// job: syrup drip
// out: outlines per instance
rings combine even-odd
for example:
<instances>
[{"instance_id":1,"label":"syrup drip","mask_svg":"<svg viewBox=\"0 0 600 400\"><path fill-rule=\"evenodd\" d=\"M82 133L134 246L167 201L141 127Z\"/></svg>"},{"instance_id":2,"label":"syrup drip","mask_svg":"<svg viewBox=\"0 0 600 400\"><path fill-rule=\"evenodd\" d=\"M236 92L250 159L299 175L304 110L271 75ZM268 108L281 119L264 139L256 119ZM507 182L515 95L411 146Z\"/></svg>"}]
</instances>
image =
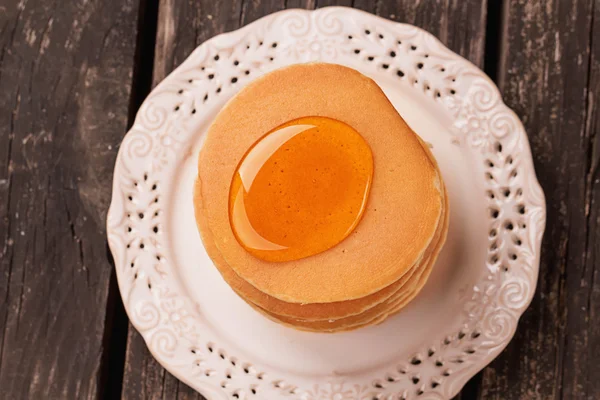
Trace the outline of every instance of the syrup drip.
<instances>
[{"instance_id":1,"label":"syrup drip","mask_svg":"<svg viewBox=\"0 0 600 400\"><path fill-rule=\"evenodd\" d=\"M279 262L296 260L322 252L338 244L352 232L360 221L366 206L373 175L373 157L370 147L358 132L344 122L324 117L303 117L284 124L269 132L252 146L241 161L235 173L230 187L229 212L232 229L239 243L254 256L265 261Z\"/></svg>"}]
</instances>

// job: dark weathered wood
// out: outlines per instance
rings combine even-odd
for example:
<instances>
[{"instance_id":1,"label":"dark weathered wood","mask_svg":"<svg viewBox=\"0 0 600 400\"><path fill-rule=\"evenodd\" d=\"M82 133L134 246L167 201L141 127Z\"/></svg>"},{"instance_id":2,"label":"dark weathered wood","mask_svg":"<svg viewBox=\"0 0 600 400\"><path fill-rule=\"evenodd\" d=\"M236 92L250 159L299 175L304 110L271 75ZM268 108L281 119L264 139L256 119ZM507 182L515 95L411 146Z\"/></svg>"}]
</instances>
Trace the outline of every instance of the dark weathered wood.
<instances>
[{"instance_id":1,"label":"dark weathered wood","mask_svg":"<svg viewBox=\"0 0 600 400\"><path fill-rule=\"evenodd\" d=\"M416 24L434 33L452 48L479 65L483 63L485 20L485 2L469 1L452 4L429 1L423 1L417 4L411 1L389 4L374 0L340 1L290 0L244 1L235 0L190 2L182 0L162 0L160 4L153 77L154 85L159 82L188 56L196 46L216 34L232 30L270 13L286 8L310 8L334 5L353 5L358 8L390 18ZM123 398L151 398L155 399L184 398L197 398L193 390L178 381L161 367L150 355L140 335L130 326L123 384Z\"/></svg>"},{"instance_id":2,"label":"dark weathered wood","mask_svg":"<svg viewBox=\"0 0 600 400\"><path fill-rule=\"evenodd\" d=\"M136 0L122 0L111 4L102 0L60 1L22 0L2 2L0 6L0 378L0 397L8 399L95 399L103 396L108 369L106 363L110 349L110 332L105 331L110 278L113 271L106 257L105 217L110 198L112 173L117 147L126 129L134 53L138 4Z\"/></svg>"},{"instance_id":3,"label":"dark weathered wood","mask_svg":"<svg viewBox=\"0 0 600 400\"><path fill-rule=\"evenodd\" d=\"M503 97L522 119L529 135L539 179L545 191L548 209L546 234L543 242L541 267L536 296L522 319L517 334L507 349L484 373L482 399L600 399L600 316L600 242L599 238L600 198L599 166L600 154L598 99L600 95L600 27L600 3L583 0L535 2L520 0L506 3L498 78Z\"/></svg>"},{"instance_id":4,"label":"dark weathered wood","mask_svg":"<svg viewBox=\"0 0 600 400\"><path fill-rule=\"evenodd\" d=\"M598 363L600 359L600 1L596 0L592 17L593 25L590 33L591 43L590 71L587 95L587 106L586 135L590 140L588 151L586 178L586 200L588 228L585 261L588 283L587 292L583 294L582 299L585 303L586 324L586 339L580 347L573 350L587 354L588 366L584 369L582 378L586 381L588 398L600 398L600 374L598 370Z\"/></svg>"},{"instance_id":5,"label":"dark weathered wood","mask_svg":"<svg viewBox=\"0 0 600 400\"><path fill-rule=\"evenodd\" d=\"M211 1L161 0L155 48L152 21L140 21L142 32L153 34L136 42L139 0L112 2L93 0L72 2L24 0L0 4L0 234L0 398L95 398L113 394L110 361L120 362L118 340L113 332L116 288L110 286L112 270L105 256L104 218L110 195L112 169L117 147L127 124L127 108L133 110L149 86L147 46L154 49L154 85L182 61L198 44L220 32L232 30L272 12L291 7L311 8L332 5L350 5L394 20L412 23L434 33L448 46L481 67L484 61L486 2L449 0L396 1L374 0L231 0ZM485 372L480 386L477 377L461 395L460 399L600 398L600 287L600 110L600 0L505 1L497 78L506 101L522 118L530 136L539 177L548 198L548 220L538 292L509 348ZM138 333L129 328L122 393L124 398L202 399L197 393L168 374L151 356ZM157 0L142 1L151 18ZM132 76L137 45L136 77ZM137 91L130 93L132 81Z\"/></svg>"}]
</instances>

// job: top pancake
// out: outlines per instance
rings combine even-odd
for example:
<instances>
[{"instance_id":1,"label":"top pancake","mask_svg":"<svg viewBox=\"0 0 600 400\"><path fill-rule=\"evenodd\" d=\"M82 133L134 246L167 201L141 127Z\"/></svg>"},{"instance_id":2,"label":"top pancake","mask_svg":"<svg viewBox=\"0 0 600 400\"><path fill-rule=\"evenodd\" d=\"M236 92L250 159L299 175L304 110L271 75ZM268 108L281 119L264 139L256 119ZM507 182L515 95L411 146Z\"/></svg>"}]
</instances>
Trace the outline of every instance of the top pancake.
<instances>
[{"instance_id":1,"label":"top pancake","mask_svg":"<svg viewBox=\"0 0 600 400\"><path fill-rule=\"evenodd\" d=\"M295 303L323 303L356 299L377 292L402 277L420 258L434 235L443 207L440 179L435 166L415 135L374 82L356 71L342 66L330 64L303 64L280 69L254 81L229 102L218 115L209 130L199 158L197 210L203 213L217 248L229 266L242 278L264 293L284 301ZM267 132L288 121L305 116L322 116L336 119L349 125L359 132L371 147L374 161L374 174L367 208L354 232L333 248L318 254L294 261L273 263L260 260L249 254L237 241L230 226L228 211L229 187L236 167L248 149Z\"/></svg>"}]
</instances>

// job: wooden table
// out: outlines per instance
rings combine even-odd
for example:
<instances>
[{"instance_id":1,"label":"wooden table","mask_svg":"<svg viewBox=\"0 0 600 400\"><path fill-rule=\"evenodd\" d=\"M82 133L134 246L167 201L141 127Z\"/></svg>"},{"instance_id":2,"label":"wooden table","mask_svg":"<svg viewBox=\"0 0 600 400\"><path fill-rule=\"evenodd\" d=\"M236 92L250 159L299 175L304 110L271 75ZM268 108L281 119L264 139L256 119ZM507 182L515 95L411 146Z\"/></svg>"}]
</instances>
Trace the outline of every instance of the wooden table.
<instances>
[{"instance_id":1,"label":"wooden table","mask_svg":"<svg viewBox=\"0 0 600 400\"><path fill-rule=\"evenodd\" d=\"M485 70L498 84L508 105L522 118L530 139L538 175L548 202L547 230L542 248L541 272L536 296L521 322L515 338L501 356L470 382L459 397L463 399L600 399L600 0L487 0L395 0L318 1L314 0L2 0L0 8L0 399L149 398L153 399L202 398L169 374L152 358L138 333L128 323L119 295L105 233L105 218L110 199L113 166L119 145L145 95L198 45L219 32L232 30L272 12L291 7L311 8L332 5L353 6L391 19L415 24L435 34L449 47Z\"/></svg>"}]
</instances>

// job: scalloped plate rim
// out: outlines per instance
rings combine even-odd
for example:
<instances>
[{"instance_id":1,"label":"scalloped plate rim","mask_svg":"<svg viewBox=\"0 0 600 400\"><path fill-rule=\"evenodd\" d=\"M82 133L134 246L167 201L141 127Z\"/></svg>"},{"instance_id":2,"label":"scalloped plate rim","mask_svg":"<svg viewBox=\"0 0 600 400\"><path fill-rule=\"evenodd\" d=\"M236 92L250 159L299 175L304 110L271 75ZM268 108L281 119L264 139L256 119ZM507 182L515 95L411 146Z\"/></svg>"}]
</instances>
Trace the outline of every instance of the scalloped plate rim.
<instances>
[{"instance_id":1,"label":"scalloped plate rim","mask_svg":"<svg viewBox=\"0 0 600 400\"><path fill-rule=\"evenodd\" d=\"M279 11L261 18L239 29L217 35L199 45L188 57L163 80L156 86L140 106L140 111L146 106L153 93L160 91L170 80L184 70L187 60L191 58L204 46L212 43L216 47L224 47L222 42L229 41L233 38L242 36L259 26L264 25L266 21L272 21L278 16L295 13L310 14L324 13L333 10L341 10L352 13L363 18L367 18L386 25L403 26L408 26L420 32L425 33L438 42L439 46L479 71L475 65L448 49L435 37L422 29L409 24L392 21L363 11L345 7L334 6L322 8L317 10L291 9ZM534 295L539 274L539 265L541 246L541 240L545 226L545 213L546 205L543 191L536 176L533 162L530 166L533 176L533 182L529 182L541 197L542 209L544 216L540 234L535 246L534 279L532 283L532 289L518 311L517 321L519 321L525 309L530 305ZM496 358L501 351L506 347L517 331L512 329L507 339L479 361L477 370L455 379L453 386L453 395L457 394L467 381ZM228 395L222 394L219 388L215 387L211 390L208 385L204 387L200 387L177 369L173 370L166 368L177 378L200 392L206 395L227 399ZM118 177L115 173L113 181L113 192L107 218L107 233L112 230L109 217L114 204ZM120 292L123 300L127 294L126 290L128 286L123 280L122 272L116 269ZM499 91L495 84L487 75L480 71L479 77L485 79L497 93L500 98L500 103L505 106ZM163 364L161 355L156 353L155 349L146 342L148 350L159 363ZM525 140L524 147L525 158L532 159L529 141ZM128 317L136 329L140 330L131 315L132 310L125 304ZM520 128L524 131L522 123L514 111L507 107L506 108L512 113ZM109 244L112 254L116 257L118 251L109 239ZM134 129L141 114L137 112L133 126L124 138ZM121 151L121 147L115 164L118 164ZM148 339L141 334L145 341Z\"/></svg>"}]
</instances>

